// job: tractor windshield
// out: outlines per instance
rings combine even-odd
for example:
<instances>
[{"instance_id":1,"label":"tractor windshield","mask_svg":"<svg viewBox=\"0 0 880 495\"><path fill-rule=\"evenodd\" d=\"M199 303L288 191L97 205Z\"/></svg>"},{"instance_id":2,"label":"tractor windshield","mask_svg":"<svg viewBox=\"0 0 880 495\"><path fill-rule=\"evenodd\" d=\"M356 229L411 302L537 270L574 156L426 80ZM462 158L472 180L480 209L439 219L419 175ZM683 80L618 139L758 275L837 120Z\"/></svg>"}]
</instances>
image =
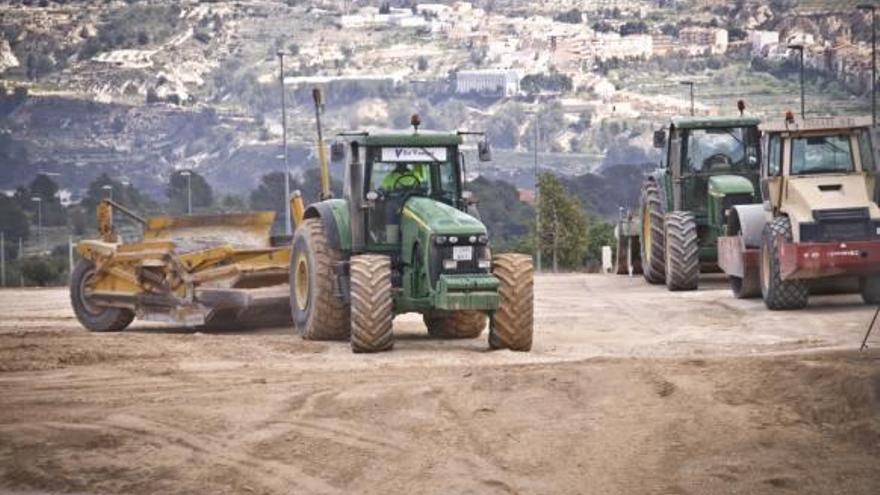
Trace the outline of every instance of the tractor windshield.
<instances>
[{"instance_id":1,"label":"tractor windshield","mask_svg":"<svg viewBox=\"0 0 880 495\"><path fill-rule=\"evenodd\" d=\"M713 173L724 170L756 171L758 166L758 136L757 129L753 127L735 127L727 128L687 129L684 143L685 171L692 173Z\"/></svg>"},{"instance_id":2,"label":"tractor windshield","mask_svg":"<svg viewBox=\"0 0 880 495\"><path fill-rule=\"evenodd\" d=\"M850 134L841 134L837 135L796 137L791 140L791 175L797 175L849 172L853 170L853 155L851 147Z\"/></svg>"}]
</instances>

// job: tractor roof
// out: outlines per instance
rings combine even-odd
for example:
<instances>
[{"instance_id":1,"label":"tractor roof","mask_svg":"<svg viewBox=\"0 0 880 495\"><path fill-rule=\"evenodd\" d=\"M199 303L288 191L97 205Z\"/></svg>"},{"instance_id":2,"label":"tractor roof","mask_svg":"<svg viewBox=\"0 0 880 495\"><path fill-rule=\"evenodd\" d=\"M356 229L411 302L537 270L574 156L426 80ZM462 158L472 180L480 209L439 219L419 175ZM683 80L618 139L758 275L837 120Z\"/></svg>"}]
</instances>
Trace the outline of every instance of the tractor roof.
<instances>
[{"instance_id":1,"label":"tractor roof","mask_svg":"<svg viewBox=\"0 0 880 495\"><path fill-rule=\"evenodd\" d=\"M409 130L405 131L388 131L353 133L342 133L343 137L367 146L453 146L462 144L463 140L461 135L455 132L442 132L421 130L416 133Z\"/></svg>"},{"instance_id":2,"label":"tractor roof","mask_svg":"<svg viewBox=\"0 0 880 495\"><path fill-rule=\"evenodd\" d=\"M676 117L672 119L672 125L677 128L689 129L722 128L754 126L759 125L760 121L757 117L739 116L734 117Z\"/></svg>"},{"instance_id":3,"label":"tractor roof","mask_svg":"<svg viewBox=\"0 0 880 495\"><path fill-rule=\"evenodd\" d=\"M803 119L797 118L792 122L787 124L784 118L779 118L766 122L761 125L761 130L765 132L804 132L827 131L845 130L849 129L867 127L871 126L871 117L857 116L851 117L836 117L814 118Z\"/></svg>"}]
</instances>

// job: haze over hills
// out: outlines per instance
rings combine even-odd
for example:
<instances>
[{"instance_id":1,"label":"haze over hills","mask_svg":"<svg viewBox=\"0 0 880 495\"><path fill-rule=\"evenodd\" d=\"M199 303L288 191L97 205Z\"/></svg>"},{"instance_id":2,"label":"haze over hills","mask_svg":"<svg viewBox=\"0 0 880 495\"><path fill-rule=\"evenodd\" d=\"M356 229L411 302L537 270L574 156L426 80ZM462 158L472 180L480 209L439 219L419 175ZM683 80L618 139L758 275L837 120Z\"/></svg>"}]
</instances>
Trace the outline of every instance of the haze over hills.
<instances>
[{"instance_id":1,"label":"haze over hills","mask_svg":"<svg viewBox=\"0 0 880 495\"><path fill-rule=\"evenodd\" d=\"M320 85L326 93L328 134L343 129L366 127L406 127L410 113L420 112L425 127L487 129L496 149L496 161L471 171L529 188L533 183L532 147L537 134L540 167L567 176L599 173L615 166L648 167L655 159L649 132L671 115L688 113L690 106L682 80L696 81L696 111L700 114L731 114L738 99L746 100L750 112L772 119L798 106L797 64L785 47L790 40L807 45L808 112L814 115L868 113L870 80L869 17L855 9L856 2L739 1L728 4L704 1L551 1L534 5L516 1L487 0L471 2L337 2L305 1L173 2L151 1L108 2L10 1L0 3L0 163L0 188L11 189L30 180L40 171L60 172L59 182L77 197L99 173L125 178L150 196L161 197L172 171L192 167L222 190L246 195L266 172L281 170L278 50L287 52L285 70L293 169L299 173L314 166L311 88ZM606 202L626 202L632 191L620 191Z\"/></svg>"}]
</instances>

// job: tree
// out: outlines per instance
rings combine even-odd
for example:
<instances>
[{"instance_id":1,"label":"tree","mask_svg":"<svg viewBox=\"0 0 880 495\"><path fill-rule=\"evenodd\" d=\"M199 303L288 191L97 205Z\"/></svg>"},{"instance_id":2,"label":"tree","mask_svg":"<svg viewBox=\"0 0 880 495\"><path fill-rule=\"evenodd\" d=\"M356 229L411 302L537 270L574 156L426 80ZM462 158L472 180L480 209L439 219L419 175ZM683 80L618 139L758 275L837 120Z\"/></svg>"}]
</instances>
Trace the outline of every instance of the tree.
<instances>
[{"instance_id":1,"label":"tree","mask_svg":"<svg viewBox=\"0 0 880 495\"><path fill-rule=\"evenodd\" d=\"M539 190L540 194L538 207L540 216L540 230L538 234L541 240L541 251L544 259L556 264L562 268L575 269L581 267L586 259L588 243L588 219L579 201L567 192L562 182L556 177L549 173L541 173L539 177Z\"/></svg>"},{"instance_id":2,"label":"tree","mask_svg":"<svg viewBox=\"0 0 880 495\"><path fill-rule=\"evenodd\" d=\"M284 231L285 208L287 205L284 195L284 172L271 172L261 177L258 187L250 193L250 204L251 210L258 211L274 211L276 214L273 228L273 232L279 233Z\"/></svg>"},{"instance_id":3,"label":"tree","mask_svg":"<svg viewBox=\"0 0 880 495\"><path fill-rule=\"evenodd\" d=\"M166 191L166 195L169 200L169 211L175 214L188 213L188 195L191 191L192 206L193 212L200 209L204 210L210 208L213 203L213 191L210 185L201 175L194 171L190 171L189 179L181 169L172 173L169 179L169 183ZM188 181L190 189L188 192Z\"/></svg>"},{"instance_id":4,"label":"tree","mask_svg":"<svg viewBox=\"0 0 880 495\"><path fill-rule=\"evenodd\" d=\"M534 222L535 210L532 206L520 200L518 191L514 185L500 180L492 180L481 176L467 184L467 189L473 192L475 197L479 201L478 208L481 219L488 229L493 248L497 252L501 252L516 249L527 243L530 230Z\"/></svg>"},{"instance_id":5,"label":"tree","mask_svg":"<svg viewBox=\"0 0 880 495\"><path fill-rule=\"evenodd\" d=\"M533 151L534 147L535 126L537 121L537 130L539 151L561 151L559 146L556 142L556 136L566 128L566 124L562 108L560 102L556 102L541 107L536 116L532 118L527 127L524 139L529 149Z\"/></svg>"},{"instance_id":6,"label":"tree","mask_svg":"<svg viewBox=\"0 0 880 495\"><path fill-rule=\"evenodd\" d=\"M61 282L61 275L65 273L64 263L57 258L50 256L31 256L22 260L21 267L21 272L23 276L28 282L42 287L47 285Z\"/></svg>"},{"instance_id":7,"label":"tree","mask_svg":"<svg viewBox=\"0 0 880 495\"><path fill-rule=\"evenodd\" d=\"M67 221L66 214L58 196L59 187L50 177L44 174L38 174L29 185L25 198L30 204L29 210L36 214L39 207L43 210L38 214L42 217L42 224L52 226L66 225ZM38 196L41 200L38 204L31 199Z\"/></svg>"},{"instance_id":8,"label":"tree","mask_svg":"<svg viewBox=\"0 0 880 495\"><path fill-rule=\"evenodd\" d=\"M13 253L17 253L17 242L19 238L24 239L28 239L30 232L29 222L26 212L19 206L15 200L4 194L0 194L0 228L5 236L7 259L12 259Z\"/></svg>"}]
</instances>

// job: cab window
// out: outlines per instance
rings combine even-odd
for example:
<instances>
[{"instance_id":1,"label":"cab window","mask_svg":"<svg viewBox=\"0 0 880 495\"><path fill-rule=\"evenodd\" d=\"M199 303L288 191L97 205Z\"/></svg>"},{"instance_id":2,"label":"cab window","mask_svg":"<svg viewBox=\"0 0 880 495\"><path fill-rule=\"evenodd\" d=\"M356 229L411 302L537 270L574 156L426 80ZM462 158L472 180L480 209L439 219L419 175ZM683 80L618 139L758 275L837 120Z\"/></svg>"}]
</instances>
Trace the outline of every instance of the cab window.
<instances>
[{"instance_id":1,"label":"cab window","mask_svg":"<svg viewBox=\"0 0 880 495\"><path fill-rule=\"evenodd\" d=\"M768 176L778 176L781 171L781 162L782 154L781 149L782 143L780 138L778 135L774 135L769 138L768 153L768 161L767 170Z\"/></svg>"},{"instance_id":2,"label":"cab window","mask_svg":"<svg viewBox=\"0 0 880 495\"><path fill-rule=\"evenodd\" d=\"M799 175L848 172L853 170L853 157L850 134L839 134L837 135L792 137L791 146L791 175Z\"/></svg>"}]
</instances>

